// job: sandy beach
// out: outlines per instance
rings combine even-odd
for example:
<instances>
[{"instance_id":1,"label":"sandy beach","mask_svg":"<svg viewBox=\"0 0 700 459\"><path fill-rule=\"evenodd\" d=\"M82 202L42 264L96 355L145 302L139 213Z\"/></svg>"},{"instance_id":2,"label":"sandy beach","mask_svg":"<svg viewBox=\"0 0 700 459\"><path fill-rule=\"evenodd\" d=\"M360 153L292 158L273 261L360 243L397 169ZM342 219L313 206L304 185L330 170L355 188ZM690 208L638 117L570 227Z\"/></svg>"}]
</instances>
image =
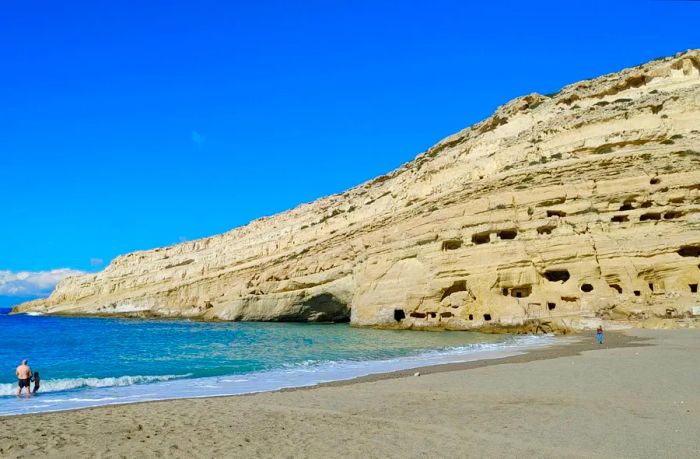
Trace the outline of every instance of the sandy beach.
<instances>
[{"instance_id":1,"label":"sandy beach","mask_svg":"<svg viewBox=\"0 0 700 459\"><path fill-rule=\"evenodd\" d=\"M605 345L599 347L591 334L567 338L567 343L503 359L423 368L419 377L413 376L414 370L309 388L245 396L181 400L104 407L74 411L0 418L0 457L504 457L700 457L700 334L696 331L630 330L607 333Z\"/></svg>"}]
</instances>

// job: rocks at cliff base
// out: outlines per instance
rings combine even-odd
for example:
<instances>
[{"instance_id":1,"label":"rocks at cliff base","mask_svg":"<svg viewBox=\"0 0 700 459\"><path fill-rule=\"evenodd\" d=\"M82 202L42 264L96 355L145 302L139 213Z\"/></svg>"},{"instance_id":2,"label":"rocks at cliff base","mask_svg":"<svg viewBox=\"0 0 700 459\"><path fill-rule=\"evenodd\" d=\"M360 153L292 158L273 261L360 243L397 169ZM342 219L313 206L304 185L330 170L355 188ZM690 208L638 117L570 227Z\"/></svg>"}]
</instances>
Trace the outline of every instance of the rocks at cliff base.
<instances>
[{"instance_id":1,"label":"rocks at cliff base","mask_svg":"<svg viewBox=\"0 0 700 459\"><path fill-rule=\"evenodd\" d=\"M64 279L49 298L22 304L15 312L36 311L58 314L91 314L197 318L215 320L351 321L352 325L392 328L542 332L559 332L590 327L604 320L663 327L684 323L694 326L692 308L700 303L700 53L696 50L569 86L550 97L534 94L511 101L486 120L449 137L395 171L354 188L213 237L118 257L101 273Z\"/></svg>"}]
</instances>

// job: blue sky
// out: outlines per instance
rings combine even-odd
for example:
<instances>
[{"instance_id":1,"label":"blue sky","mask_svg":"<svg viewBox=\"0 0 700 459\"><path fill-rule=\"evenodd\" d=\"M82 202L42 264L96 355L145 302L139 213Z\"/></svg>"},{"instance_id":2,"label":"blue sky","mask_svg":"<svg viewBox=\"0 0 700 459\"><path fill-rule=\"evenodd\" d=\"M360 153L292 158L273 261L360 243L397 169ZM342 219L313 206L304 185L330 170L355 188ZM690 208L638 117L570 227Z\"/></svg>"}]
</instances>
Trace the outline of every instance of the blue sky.
<instances>
[{"instance_id":1,"label":"blue sky","mask_svg":"<svg viewBox=\"0 0 700 459\"><path fill-rule=\"evenodd\" d=\"M374 1L32 2L5 2L0 19L0 193L4 197L0 221L0 290L16 280L18 271L41 272L57 269L97 270L118 254L215 234L328 194L338 192L396 168L442 138L488 116L499 105L520 94L553 92L565 85L700 45L700 2L680 1L521 2L407 1Z\"/></svg>"}]
</instances>

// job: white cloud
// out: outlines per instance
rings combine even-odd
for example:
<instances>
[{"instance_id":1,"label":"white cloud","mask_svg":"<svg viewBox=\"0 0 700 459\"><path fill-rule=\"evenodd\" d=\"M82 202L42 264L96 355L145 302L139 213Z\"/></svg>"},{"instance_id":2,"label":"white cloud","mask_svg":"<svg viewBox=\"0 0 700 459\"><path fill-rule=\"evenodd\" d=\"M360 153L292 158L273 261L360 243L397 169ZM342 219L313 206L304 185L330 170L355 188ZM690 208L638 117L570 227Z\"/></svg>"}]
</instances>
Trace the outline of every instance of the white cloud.
<instances>
[{"instance_id":1,"label":"white cloud","mask_svg":"<svg viewBox=\"0 0 700 459\"><path fill-rule=\"evenodd\" d=\"M192 140L195 144L200 145L204 143L206 139L203 135L196 131L192 131L192 135L191 136Z\"/></svg>"},{"instance_id":2,"label":"white cloud","mask_svg":"<svg viewBox=\"0 0 700 459\"><path fill-rule=\"evenodd\" d=\"M57 283L66 277L85 274L83 271L75 270L68 268L61 268L48 271L42 271L34 272L26 271L16 272L5 270L0 270L0 295L9 296L43 296L47 295L53 290Z\"/></svg>"},{"instance_id":3,"label":"white cloud","mask_svg":"<svg viewBox=\"0 0 700 459\"><path fill-rule=\"evenodd\" d=\"M92 267L96 267L102 265L104 262L105 261L101 258L91 258L90 260L90 264Z\"/></svg>"}]
</instances>

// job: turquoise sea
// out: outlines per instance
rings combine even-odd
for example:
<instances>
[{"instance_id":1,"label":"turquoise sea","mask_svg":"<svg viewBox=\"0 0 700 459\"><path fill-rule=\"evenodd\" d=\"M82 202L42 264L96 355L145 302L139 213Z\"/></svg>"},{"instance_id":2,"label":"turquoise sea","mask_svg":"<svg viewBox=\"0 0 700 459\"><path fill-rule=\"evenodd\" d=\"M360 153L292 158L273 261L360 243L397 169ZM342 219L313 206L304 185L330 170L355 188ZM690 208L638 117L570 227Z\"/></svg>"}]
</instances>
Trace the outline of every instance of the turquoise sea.
<instances>
[{"instance_id":1,"label":"turquoise sea","mask_svg":"<svg viewBox=\"0 0 700 459\"><path fill-rule=\"evenodd\" d=\"M8 315L6 310L0 316L0 415L19 414L162 399L240 394L293 387L433 364L493 357L531 346L547 345L552 337L493 335L468 332L427 332L360 329L341 324L252 323L209 323L180 320L152 320L60 317L25 315ZM17 399L14 369L24 357L33 369L41 374L41 388L38 396Z\"/></svg>"}]
</instances>

